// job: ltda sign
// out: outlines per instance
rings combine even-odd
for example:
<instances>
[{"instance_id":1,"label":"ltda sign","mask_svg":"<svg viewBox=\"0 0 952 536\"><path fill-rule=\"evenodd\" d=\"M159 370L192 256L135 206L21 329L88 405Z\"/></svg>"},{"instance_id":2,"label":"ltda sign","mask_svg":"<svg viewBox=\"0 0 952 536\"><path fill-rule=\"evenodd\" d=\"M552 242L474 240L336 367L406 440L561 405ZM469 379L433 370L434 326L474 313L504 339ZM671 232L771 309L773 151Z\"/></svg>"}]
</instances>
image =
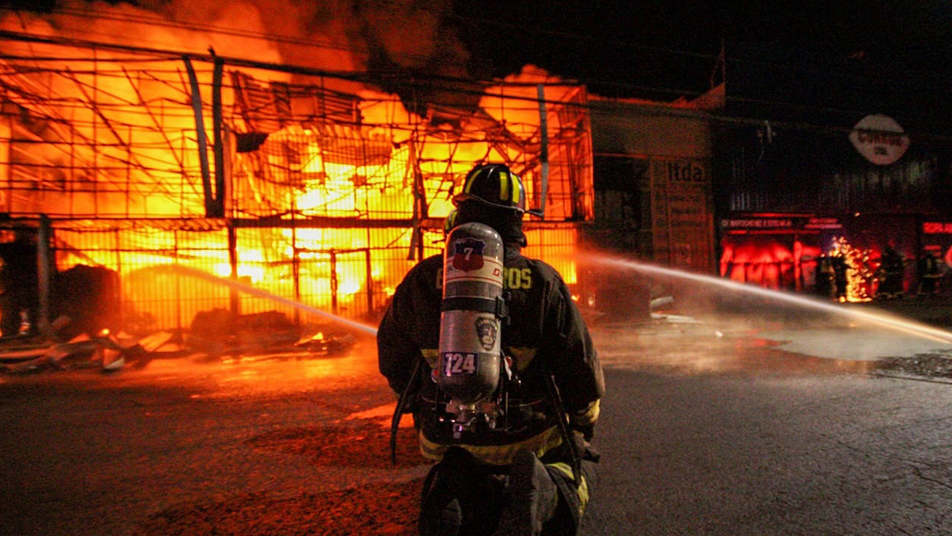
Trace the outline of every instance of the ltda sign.
<instances>
[{"instance_id":1,"label":"ltda sign","mask_svg":"<svg viewBox=\"0 0 952 536\"><path fill-rule=\"evenodd\" d=\"M865 117L857 123L848 137L856 149L869 161L878 165L888 165L895 162L904 155L909 145L909 138L900 125L892 118L884 115L874 114Z\"/></svg>"}]
</instances>

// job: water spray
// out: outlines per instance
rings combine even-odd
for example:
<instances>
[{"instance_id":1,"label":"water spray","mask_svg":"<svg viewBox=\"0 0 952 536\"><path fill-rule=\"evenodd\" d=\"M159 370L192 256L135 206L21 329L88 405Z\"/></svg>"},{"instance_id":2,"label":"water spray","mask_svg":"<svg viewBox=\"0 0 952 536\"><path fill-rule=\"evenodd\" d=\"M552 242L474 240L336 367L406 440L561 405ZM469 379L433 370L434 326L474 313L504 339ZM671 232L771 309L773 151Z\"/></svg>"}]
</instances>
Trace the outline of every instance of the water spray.
<instances>
[{"instance_id":1,"label":"water spray","mask_svg":"<svg viewBox=\"0 0 952 536\"><path fill-rule=\"evenodd\" d=\"M827 312L884 327L897 331L945 344L952 344L952 333L916 322L863 311L860 311L802 296L741 283L727 279L684 271L602 254L586 255L586 262L622 270L639 272L654 276L672 277L677 279L717 286L726 289Z\"/></svg>"},{"instance_id":2,"label":"water spray","mask_svg":"<svg viewBox=\"0 0 952 536\"><path fill-rule=\"evenodd\" d=\"M154 272L176 274L220 284L250 295L267 299L280 304L293 307L304 312L328 318L334 322L353 328L373 336L377 335L377 329L327 312L301 303L294 300L288 299L234 280L216 276L198 269L177 265L169 265L165 264L152 267L145 269Z\"/></svg>"}]
</instances>

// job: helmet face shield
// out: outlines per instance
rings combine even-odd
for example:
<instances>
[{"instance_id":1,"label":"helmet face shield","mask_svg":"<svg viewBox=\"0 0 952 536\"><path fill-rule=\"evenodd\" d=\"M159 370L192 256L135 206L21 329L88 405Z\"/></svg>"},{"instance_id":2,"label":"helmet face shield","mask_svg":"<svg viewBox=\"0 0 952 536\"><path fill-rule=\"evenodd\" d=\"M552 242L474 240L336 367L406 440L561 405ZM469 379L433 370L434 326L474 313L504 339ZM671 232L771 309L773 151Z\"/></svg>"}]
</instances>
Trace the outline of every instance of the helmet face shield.
<instances>
[{"instance_id":1,"label":"helmet face shield","mask_svg":"<svg viewBox=\"0 0 952 536\"><path fill-rule=\"evenodd\" d=\"M463 185L463 191L454 197L453 201L455 205L468 201L473 201L522 213L526 212L526 194L521 179L506 166L501 164L479 165L468 173Z\"/></svg>"}]
</instances>

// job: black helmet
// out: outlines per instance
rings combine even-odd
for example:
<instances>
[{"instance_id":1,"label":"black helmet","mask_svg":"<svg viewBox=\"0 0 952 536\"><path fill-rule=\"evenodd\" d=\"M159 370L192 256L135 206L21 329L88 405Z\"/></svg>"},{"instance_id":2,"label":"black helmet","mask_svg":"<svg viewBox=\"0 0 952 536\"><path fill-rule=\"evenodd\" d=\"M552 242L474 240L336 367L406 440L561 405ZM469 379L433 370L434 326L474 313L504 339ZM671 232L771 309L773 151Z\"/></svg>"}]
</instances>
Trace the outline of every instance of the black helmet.
<instances>
[{"instance_id":1,"label":"black helmet","mask_svg":"<svg viewBox=\"0 0 952 536\"><path fill-rule=\"evenodd\" d=\"M510 170L505 164L485 164L476 166L468 173L464 182L462 192L453 198L454 204L458 205L464 202L473 201L499 208L507 209L520 213L526 212L526 195L521 179Z\"/></svg>"},{"instance_id":2,"label":"black helmet","mask_svg":"<svg viewBox=\"0 0 952 536\"><path fill-rule=\"evenodd\" d=\"M444 235L448 235L452 229L456 226L456 223L458 215L458 209L453 209L446 217L444 220L443 227Z\"/></svg>"}]
</instances>

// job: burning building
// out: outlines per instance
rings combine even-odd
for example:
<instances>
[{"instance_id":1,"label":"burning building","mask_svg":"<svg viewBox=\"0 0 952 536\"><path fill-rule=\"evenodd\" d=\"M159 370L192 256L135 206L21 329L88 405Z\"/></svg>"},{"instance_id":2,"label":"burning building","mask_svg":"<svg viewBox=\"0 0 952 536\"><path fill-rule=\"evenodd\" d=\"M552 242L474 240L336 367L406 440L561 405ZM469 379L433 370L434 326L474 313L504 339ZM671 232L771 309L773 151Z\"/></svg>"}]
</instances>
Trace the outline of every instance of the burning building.
<instances>
[{"instance_id":1,"label":"burning building","mask_svg":"<svg viewBox=\"0 0 952 536\"><path fill-rule=\"evenodd\" d=\"M314 54L298 42L239 39L245 48L196 39L202 32L126 6L95 15L84 38L66 37L46 19L6 16L0 36L0 201L4 242L31 232L54 274L78 265L98 266L116 274L122 324L143 330L186 328L198 312L220 308L243 314L283 308L272 301L184 275L189 270L199 270L348 318L369 319L385 306L395 286L415 261L442 250L442 220L452 208L451 197L466 171L481 161L505 162L523 177L530 201L546 216L527 220L528 253L556 265L571 286L578 283L572 255L582 225L593 218L592 145L585 87L561 81L531 66L504 80L479 84L431 77L419 82L369 75L341 54L331 54L322 67L289 66L279 49L290 44ZM125 39L99 31L106 17L125 18ZM426 100L413 100L413 90L428 94ZM56 316L41 299L42 314ZM137 30L144 38L130 43Z\"/></svg>"}]
</instances>

